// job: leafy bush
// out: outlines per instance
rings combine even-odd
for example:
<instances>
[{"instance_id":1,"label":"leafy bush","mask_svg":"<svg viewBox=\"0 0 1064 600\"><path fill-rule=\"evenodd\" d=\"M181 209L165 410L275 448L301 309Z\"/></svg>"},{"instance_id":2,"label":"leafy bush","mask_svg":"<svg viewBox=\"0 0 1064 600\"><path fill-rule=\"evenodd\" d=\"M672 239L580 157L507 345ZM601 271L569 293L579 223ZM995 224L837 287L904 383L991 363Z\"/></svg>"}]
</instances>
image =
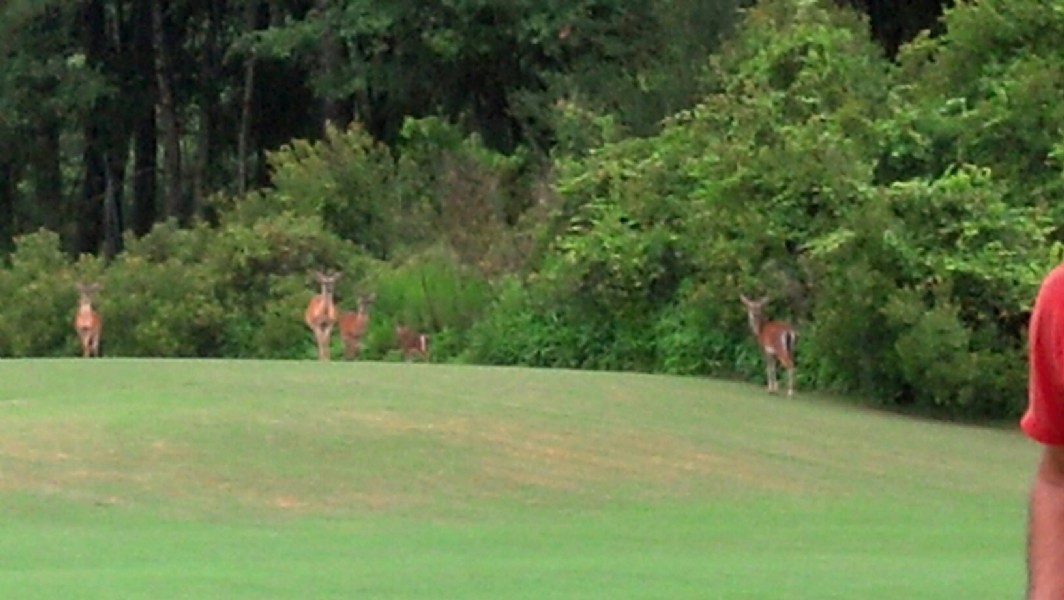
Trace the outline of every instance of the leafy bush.
<instances>
[{"instance_id":1,"label":"leafy bush","mask_svg":"<svg viewBox=\"0 0 1064 600\"><path fill-rule=\"evenodd\" d=\"M108 355L127 356L189 357L219 355L225 313L214 296L216 282L207 266L169 260L158 262L147 261L136 255L121 255L109 268L105 285L106 301L101 308L104 325L103 341Z\"/></svg>"},{"instance_id":2,"label":"leafy bush","mask_svg":"<svg viewBox=\"0 0 1064 600\"><path fill-rule=\"evenodd\" d=\"M678 303L661 311L653 331L653 338L656 344L657 369L663 372L683 375L710 374L719 376L735 374L737 365L744 364L743 351L746 346L753 347L756 353L756 347L746 329L738 330L735 317L726 318L724 313L730 312L717 305L704 285L689 291L685 285Z\"/></svg>"},{"instance_id":3,"label":"leafy bush","mask_svg":"<svg viewBox=\"0 0 1064 600\"><path fill-rule=\"evenodd\" d=\"M81 279L86 282L100 280L101 261L88 256L82 256L74 269L60 249L59 235L42 229L41 231L14 239L15 249L10 257L11 267L0 272L0 356L72 356L81 351L72 326L78 297L74 284Z\"/></svg>"},{"instance_id":4,"label":"leafy bush","mask_svg":"<svg viewBox=\"0 0 1064 600\"><path fill-rule=\"evenodd\" d=\"M504 281L498 297L481 320L476 323L470 332L465 358L473 362L492 364L510 364L539 367L576 368L583 366L587 355L586 340L590 338L591 328L589 324L572 322L559 312L535 303L523 284L512 278Z\"/></svg>"},{"instance_id":5,"label":"leafy bush","mask_svg":"<svg viewBox=\"0 0 1064 600\"><path fill-rule=\"evenodd\" d=\"M815 345L820 367L845 386L899 403L939 407L951 412L985 415L1015 412L1023 385L1006 363L1022 355L1023 323L1021 319L1048 265L1045 241L1048 225L1036 210L1007 206L1003 186L984 169L962 168L932 182L910 181L873 191L860 211L852 212L845 227L810 244L810 252L822 281L818 289L816 318L819 338Z\"/></svg>"},{"instance_id":6,"label":"leafy bush","mask_svg":"<svg viewBox=\"0 0 1064 600\"><path fill-rule=\"evenodd\" d=\"M314 142L295 140L269 156L272 173L271 179L274 189L265 195L283 209L304 217L319 217L325 227L340 237L353 242L378 258L387 258L395 249L397 216L394 209L400 204L394 196L396 172L395 162L387 148L373 140L369 134L356 125L344 132L329 127L323 140Z\"/></svg>"},{"instance_id":7,"label":"leafy bush","mask_svg":"<svg viewBox=\"0 0 1064 600\"><path fill-rule=\"evenodd\" d=\"M378 295L366 340L368 356L382 356L395 347L394 326L402 324L432 336L432 352L434 359L449 359L458 354L467 331L486 309L492 298L492 291L488 283L476 270L462 265L456 254L443 247L435 247L413 256L395 267L379 269L364 286L367 291L371 290ZM446 343L436 337L445 332Z\"/></svg>"}]
</instances>

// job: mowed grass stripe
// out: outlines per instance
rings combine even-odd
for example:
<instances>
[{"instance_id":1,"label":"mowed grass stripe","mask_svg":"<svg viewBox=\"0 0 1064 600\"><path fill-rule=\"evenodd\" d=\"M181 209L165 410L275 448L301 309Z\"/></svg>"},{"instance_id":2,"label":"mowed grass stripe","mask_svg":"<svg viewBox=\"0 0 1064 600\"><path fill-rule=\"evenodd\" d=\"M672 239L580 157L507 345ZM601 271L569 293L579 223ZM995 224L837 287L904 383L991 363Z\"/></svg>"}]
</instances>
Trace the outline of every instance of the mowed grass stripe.
<instances>
[{"instance_id":1,"label":"mowed grass stripe","mask_svg":"<svg viewBox=\"0 0 1064 600\"><path fill-rule=\"evenodd\" d=\"M0 592L36 589L29 597L352 597L439 597L943 598L1012 596L1022 583L1022 533L1025 492L1036 449L1012 430L958 426L878 413L805 393L793 399L768 396L755 386L693 378L417 364L105 359L104 360L0 360L0 509L9 516L0 550Z\"/></svg>"}]
</instances>

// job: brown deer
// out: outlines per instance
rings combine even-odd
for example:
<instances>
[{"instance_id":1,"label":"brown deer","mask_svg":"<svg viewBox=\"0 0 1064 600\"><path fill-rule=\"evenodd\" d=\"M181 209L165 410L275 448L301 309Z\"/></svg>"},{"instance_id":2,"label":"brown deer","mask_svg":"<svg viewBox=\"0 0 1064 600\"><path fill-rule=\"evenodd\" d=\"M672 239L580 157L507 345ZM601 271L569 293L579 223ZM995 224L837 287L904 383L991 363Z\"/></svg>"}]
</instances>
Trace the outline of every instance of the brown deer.
<instances>
[{"instance_id":1,"label":"brown deer","mask_svg":"<svg viewBox=\"0 0 1064 600\"><path fill-rule=\"evenodd\" d=\"M404 325L398 325L395 329L396 337L404 360L409 360L415 356L419 356L424 360L428 361L428 336Z\"/></svg>"},{"instance_id":2,"label":"brown deer","mask_svg":"<svg viewBox=\"0 0 1064 600\"><path fill-rule=\"evenodd\" d=\"M740 299L747 311L749 323L762 351L765 362L768 382L767 386L770 393L778 392L777 369L777 361L787 369L788 381L787 395L792 397L794 386L794 352L797 336L796 330L788 323L781 321L768 321L761 310L768 300L766 296L756 300L752 300L741 294Z\"/></svg>"},{"instance_id":3,"label":"brown deer","mask_svg":"<svg viewBox=\"0 0 1064 600\"><path fill-rule=\"evenodd\" d=\"M325 273L318 271L313 271L313 275L320 286L320 292L311 298L305 311L305 322L313 332L318 349L319 360L328 361L330 356L331 331L337 319L337 312L333 297L336 281L340 278L341 274L337 272Z\"/></svg>"},{"instance_id":4,"label":"brown deer","mask_svg":"<svg viewBox=\"0 0 1064 600\"><path fill-rule=\"evenodd\" d=\"M73 322L82 350L82 357L99 357L99 347L102 330L102 320L98 312L93 308L92 304L98 291L103 287L97 283L88 284L76 283L76 288L79 293L78 307Z\"/></svg>"},{"instance_id":5,"label":"brown deer","mask_svg":"<svg viewBox=\"0 0 1064 600\"><path fill-rule=\"evenodd\" d=\"M338 325L340 335L344 350L344 359L355 359L360 351L362 340L369 326L369 311L376 298L376 293L358 296L358 312L346 311L339 316Z\"/></svg>"}]
</instances>

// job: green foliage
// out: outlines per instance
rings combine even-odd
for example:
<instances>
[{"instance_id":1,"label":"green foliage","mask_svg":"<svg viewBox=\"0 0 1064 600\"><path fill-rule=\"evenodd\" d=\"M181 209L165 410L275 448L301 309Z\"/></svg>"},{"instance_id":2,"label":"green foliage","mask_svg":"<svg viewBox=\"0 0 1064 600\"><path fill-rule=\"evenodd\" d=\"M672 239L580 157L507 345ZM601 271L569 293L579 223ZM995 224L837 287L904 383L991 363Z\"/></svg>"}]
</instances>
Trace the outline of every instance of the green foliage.
<instances>
[{"instance_id":1,"label":"green foliage","mask_svg":"<svg viewBox=\"0 0 1064 600\"><path fill-rule=\"evenodd\" d=\"M962 3L946 11L944 20L948 33L936 39L921 39L905 48L899 58L906 79L900 95L906 100L895 109L909 117L902 119L894 139L902 136L917 143L888 146L894 161L906 160L913 175L936 176L957 163L972 163L992 169L994 175L1012 182L1007 191L1010 204L1044 206L1057 222L1064 213L1056 200L1064 191L1058 174L1062 164L1053 150L1064 127L1064 102L1058 93L1064 83L1064 54L1058 41L1064 28L1064 13L1037 1Z\"/></svg>"},{"instance_id":2,"label":"green foliage","mask_svg":"<svg viewBox=\"0 0 1064 600\"><path fill-rule=\"evenodd\" d=\"M109 267L104 290L106 301L102 302L100 310L104 323L102 347L107 355L132 356L194 357L216 355L222 341L224 311L214 297L214 282L208 267L171 260L156 262L144 260L134 253L123 256Z\"/></svg>"},{"instance_id":3,"label":"green foliage","mask_svg":"<svg viewBox=\"0 0 1064 600\"><path fill-rule=\"evenodd\" d=\"M586 156L589 152L607 144L623 139L621 128L612 114L601 114L570 99L561 99L556 104L552 113L553 129L557 138L553 150L554 156L561 158Z\"/></svg>"},{"instance_id":4,"label":"green foliage","mask_svg":"<svg viewBox=\"0 0 1064 600\"><path fill-rule=\"evenodd\" d=\"M381 356L397 346L393 329L398 325L405 325L430 336L433 360L448 360L461 352L468 331L484 312L492 299L492 291L487 280L476 271L462 264L454 253L437 247L414 256L393 268L379 269L365 286L378 296L366 341L369 356Z\"/></svg>"},{"instance_id":5,"label":"green foliage","mask_svg":"<svg viewBox=\"0 0 1064 600\"><path fill-rule=\"evenodd\" d=\"M344 132L328 127L324 139L316 142L297 140L270 154L273 190L267 197L281 208L302 216L319 218L330 231L357 244L376 257L387 258L396 244L397 200L391 192L394 188L395 164L388 149L376 142L360 128L356 126Z\"/></svg>"},{"instance_id":6,"label":"green foliage","mask_svg":"<svg viewBox=\"0 0 1064 600\"><path fill-rule=\"evenodd\" d=\"M60 252L58 236L46 231L20 238L9 269L0 270L0 296L6 308L0 312L0 356L72 355L77 349L72 323L77 297L73 286L76 280L103 284L96 306L104 322L102 349L104 355L197 357L214 356L289 358L307 357L311 342L301 316L314 289L308 271L327 267L343 271L346 278L337 291L341 295L364 278L372 262L349 244L322 230L320 221L285 213L252 221L249 225L225 216L219 230L201 226L182 230L172 222L161 224L141 239L127 239L127 249L106 267L100 260L83 255L74 265Z\"/></svg>"},{"instance_id":7,"label":"green foliage","mask_svg":"<svg viewBox=\"0 0 1064 600\"><path fill-rule=\"evenodd\" d=\"M100 262L86 255L73 268L61 251L59 237L54 232L42 231L15 238L15 249L10 257L11 267L0 271L0 346L0 356L15 357L38 356L70 356L80 352L72 325L78 296L74 283L98 281Z\"/></svg>"},{"instance_id":8,"label":"green foliage","mask_svg":"<svg viewBox=\"0 0 1064 600\"><path fill-rule=\"evenodd\" d=\"M515 252L516 226L529 206L532 181L527 173L532 166L533 158L520 150L507 156L489 149L478 136L464 136L456 126L436 118L406 119L401 134L399 168L404 220L402 227L407 245L417 248L426 246L426 240L442 240L454 250L463 263L477 266L483 273L495 275L515 270L525 259Z\"/></svg>"},{"instance_id":9,"label":"green foliage","mask_svg":"<svg viewBox=\"0 0 1064 600\"><path fill-rule=\"evenodd\" d=\"M985 170L966 167L932 182L911 181L876 190L845 222L836 234L809 244L811 263L823 282L817 297L817 335L814 340L821 369L834 382L899 403L932 406L974 414L1002 414L1017 411L1016 395L1022 383L1008 363L1022 355L1022 318L1044 271L1047 224L1034 209L1007 206L1003 187Z\"/></svg>"},{"instance_id":10,"label":"green foliage","mask_svg":"<svg viewBox=\"0 0 1064 600\"><path fill-rule=\"evenodd\" d=\"M502 282L498 296L484 317L478 321L470 331L466 357L470 361L489 364L511 364L540 367L579 368L587 355L582 341L590 329L589 324L569 321L557 311L537 304L525 286L517 279L508 278Z\"/></svg>"},{"instance_id":11,"label":"green foliage","mask_svg":"<svg viewBox=\"0 0 1064 600\"><path fill-rule=\"evenodd\" d=\"M756 371L757 353L749 351L737 296L740 292L772 294L783 317L808 307L806 268L797 255L806 239L827 232L860 201L862 187L873 173L874 121L880 115L890 68L867 37L865 24L851 14L805 4L796 16L789 2L768 2L751 11L735 40L724 47L707 80L713 91L698 106L667 121L659 136L624 140L562 159L557 189L564 197L553 228L557 234L541 272L543 284L532 294L574 324L594 323L578 364L611 368L665 368L676 372L721 373Z\"/></svg>"},{"instance_id":12,"label":"green foliage","mask_svg":"<svg viewBox=\"0 0 1064 600\"><path fill-rule=\"evenodd\" d=\"M753 362L742 358L750 348L755 353L754 360L760 360L759 353L747 330L721 325L734 321L737 315L728 315L734 312L725 299L718 299L704 285L691 291L685 285L678 295L678 303L661 310L652 332L656 345L658 371L682 375L707 374L719 376L733 374L739 364Z\"/></svg>"}]
</instances>

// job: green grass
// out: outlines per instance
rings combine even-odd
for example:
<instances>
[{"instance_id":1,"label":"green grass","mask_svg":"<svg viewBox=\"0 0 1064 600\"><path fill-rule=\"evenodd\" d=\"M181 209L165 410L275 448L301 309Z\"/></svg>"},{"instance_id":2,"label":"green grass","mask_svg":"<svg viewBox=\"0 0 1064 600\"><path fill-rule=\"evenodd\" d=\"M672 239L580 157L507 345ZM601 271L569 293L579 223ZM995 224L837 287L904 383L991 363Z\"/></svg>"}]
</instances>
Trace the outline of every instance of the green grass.
<instances>
[{"instance_id":1,"label":"green grass","mask_svg":"<svg viewBox=\"0 0 1064 600\"><path fill-rule=\"evenodd\" d=\"M413 364L104 359L100 360L0 360L0 598L501 598L942 599L1019 597L1022 586L1025 494L1037 449L1014 431L935 423L861 409L806 393L791 399L769 396L753 386L691 378Z\"/></svg>"}]
</instances>

